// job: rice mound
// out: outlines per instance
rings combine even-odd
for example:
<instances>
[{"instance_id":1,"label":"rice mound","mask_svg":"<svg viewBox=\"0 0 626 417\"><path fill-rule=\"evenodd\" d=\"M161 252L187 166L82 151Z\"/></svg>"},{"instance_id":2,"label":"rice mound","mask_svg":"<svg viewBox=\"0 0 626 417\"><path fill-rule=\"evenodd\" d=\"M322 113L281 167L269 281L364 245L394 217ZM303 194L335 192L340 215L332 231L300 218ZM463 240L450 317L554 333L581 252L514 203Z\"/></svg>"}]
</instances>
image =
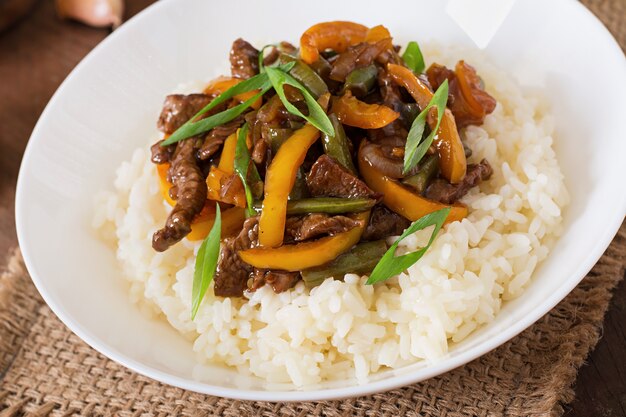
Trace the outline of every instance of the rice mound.
<instances>
[{"instance_id":1,"label":"rice mound","mask_svg":"<svg viewBox=\"0 0 626 417\"><path fill-rule=\"evenodd\" d=\"M166 318L173 327L192 340L200 363L216 363L236 367L239 373L253 374L272 383L291 383L301 387L326 381L354 378L363 383L369 374L383 369L396 368L421 360L435 360L446 353L450 342L459 342L478 327L493 320L503 302L522 294L539 262L546 258L552 241L560 233L561 209L568 203L568 196L552 146L553 122L541 100L525 95L517 84L474 52L430 46L424 53L431 61L453 66L458 59L464 58L475 67L499 105L481 126L469 126L464 133L473 152L469 163L487 158L495 171L491 179L461 199L469 208L469 218L446 226L425 256L405 273L374 286L364 285L367 277L348 273L343 281L329 279L310 291L301 282L289 292L276 294L267 286L241 299L217 298L210 287L194 322L190 318L192 284L195 255L200 243L185 240L161 254L151 248L151 234L164 224L168 210L159 193L157 174L146 146L135 150L131 159L118 167L114 192L104 192L98 198L94 224L104 237L115 244L117 257L130 284L131 299L142 307ZM399 251L413 251L426 243L430 229L408 237L400 244Z\"/></svg>"}]
</instances>

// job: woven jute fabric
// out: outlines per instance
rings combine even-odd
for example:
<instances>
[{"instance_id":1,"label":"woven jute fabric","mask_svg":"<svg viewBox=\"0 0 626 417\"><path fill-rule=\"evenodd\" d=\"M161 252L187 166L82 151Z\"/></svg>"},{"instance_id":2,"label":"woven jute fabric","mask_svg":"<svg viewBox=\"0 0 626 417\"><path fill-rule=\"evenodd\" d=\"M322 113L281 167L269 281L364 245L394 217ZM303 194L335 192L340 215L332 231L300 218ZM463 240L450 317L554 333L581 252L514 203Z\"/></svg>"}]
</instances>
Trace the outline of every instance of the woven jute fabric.
<instances>
[{"instance_id":1,"label":"woven jute fabric","mask_svg":"<svg viewBox=\"0 0 626 417\"><path fill-rule=\"evenodd\" d=\"M460 368L419 384L370 396L332 402L276 403L238 401L203 395L164 385L134 373L98 354L67 329L43 302L30 280L18 249L8 255L5 269L0 278L0 417L28 415L33 416L105 415L132 416L207 415L233 417L260 416L266 417L413 416L555 416L563 414L563 406L574 398L572 386L579 368L601 334L602 321L614 288L623 277L626 263L626 224L620 231L606 252L590 273L557 307L520 335L488 354ZM626 46L626 0L582 0L609 27L624 49Z\"/></svg>"}]
</instances>

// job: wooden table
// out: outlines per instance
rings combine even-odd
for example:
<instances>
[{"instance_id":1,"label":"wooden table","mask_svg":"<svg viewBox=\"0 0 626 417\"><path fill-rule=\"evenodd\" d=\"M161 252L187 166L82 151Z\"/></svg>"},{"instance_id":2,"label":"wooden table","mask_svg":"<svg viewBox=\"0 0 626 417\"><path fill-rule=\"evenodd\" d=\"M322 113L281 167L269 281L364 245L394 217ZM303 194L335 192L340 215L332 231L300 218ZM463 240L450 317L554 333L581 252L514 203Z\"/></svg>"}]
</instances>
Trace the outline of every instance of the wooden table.
<instances>
[{"instance_id":1,"label":"wooden table","mask_svg":"<svg viewBox=\"0 0 626 417\"><path fill-rule=\"evenodd\" d=\"M51 0L40 1L29 17L0 36L0 143L2 147L0 154L0 211L0 253L5 253L17 244L14 222L14 203L15 185L21 157L35 123L50 98L59 85L74 67L92 48L109 34L109 30L89 28L74 22L61 22L55 16ZM576 400L568 407L567 416L626 416L626 280L622 282L616 292L605 323L604 336L580 373L576 387ZM152 0L127 0L127 17L132 16L153 2ZM598 1L589 0L590 7L602 7Z\"/></svg>"}]
</instances>

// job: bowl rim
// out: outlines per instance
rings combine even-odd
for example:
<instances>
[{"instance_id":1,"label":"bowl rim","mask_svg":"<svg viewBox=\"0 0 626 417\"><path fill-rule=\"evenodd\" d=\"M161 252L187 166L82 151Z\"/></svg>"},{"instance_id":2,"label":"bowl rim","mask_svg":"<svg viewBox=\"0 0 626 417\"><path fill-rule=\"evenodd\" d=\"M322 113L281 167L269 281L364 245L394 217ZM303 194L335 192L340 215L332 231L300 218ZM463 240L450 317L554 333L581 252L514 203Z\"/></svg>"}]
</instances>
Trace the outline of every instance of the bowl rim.
<instances>
[{"instance_id":1,"label":"bowl rim","mask_svg":"<svg viewBox=\"0 0 626 417\"><path fill-rule=\"evenodd\" d=\"M65 87L77 73L114 39L123 36L137 21L157 12L176 0L162 0L151 5L134 16L100 43L82 59L59 86L41 114L29 138L20 167L16 188L15 215L18 241L26 267L35 286L44 300L54 313L70 330L91 347L108 358L137 373L165 384L200 393L241 400L280 402L331 400L374 394L410 385L439 375L461 366L497 348L529 327L553 308L573 290L598 261L617 233L626 213L626 198L622 198L622 206L615 206L614 214L596 236L593 248L579 264L575 272L535 310L492 338L489 343L479 344L443 361L431 364L418 376L411 372L404 373L380 380L347 387L316 390L265 390L226 388L178 377L145 365L112 348L78 323L46 289L45 280L36 267L36 262L30 249L25 231L24 202L28 190L24 187L24 177L35 146L42 136L41 130ZM567 2L582 10L606 40L606 45L626 58L620 46L605 26L592 12L578 1Z\"/></svg>"}]
</instances>

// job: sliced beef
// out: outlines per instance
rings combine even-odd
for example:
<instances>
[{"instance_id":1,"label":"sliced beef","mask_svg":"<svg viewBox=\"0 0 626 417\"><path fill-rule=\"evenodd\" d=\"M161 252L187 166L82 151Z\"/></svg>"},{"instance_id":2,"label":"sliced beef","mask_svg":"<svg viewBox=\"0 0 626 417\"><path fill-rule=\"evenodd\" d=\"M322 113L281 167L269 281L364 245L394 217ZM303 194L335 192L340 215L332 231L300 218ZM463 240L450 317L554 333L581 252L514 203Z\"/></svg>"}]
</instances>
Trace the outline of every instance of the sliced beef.
<instances>
[{"instance_id":1,"label":"sliced beef","mask_svg":"<svg viewBox=\"0 0 626 417\"><path fill-rule=\"evenodd\" d=\"M243 227L238 236L224 239L214 279L214 292L216 296L229 297L241 297L246 288L249 275L253 271L253 267L242 261L237 252L243 250L251 248L257 245L258 241L258 217L251 217L244 222Z\"/></svg>"},{"instance_id":2,"label":"sliced beef","mask_svg":"<svg viewBox=\"0 0 626 417\"><path fill-rule=\"evenodd\" d=\"M176 148L176 145L161 146L164 140L160 140L151 146L151 161L156 164L161 164L170 162Z\"/></svg>"},{"instance_id":3,"label":"sliced beef","mask_svg":"<svg viewBox=\"0 0 626 417\"><path fill-rule=\"evenodd\" d=\"M488 180L491 176L493 172L492 168L485 158L479 164L468 164L466 174L461 183L457 184L451 184L445 180L441 179L435 180L426 190L425 194L427 198L438 201L445 204L450 204L456 202L468 192L472 188L484 181Z\"/></svg>"},{"instance_id":4,"label":"sliced beef","mask_svg":"<svg viewBox=\"0 0 626 417\"><path fill-rule=\"evenodd\" d=\"M349 47L346 51L342 52L332 63L332 69L329 76L332 80L339 81L344 81L347 75L351 72L356 69L365 67L369 65L384 51L392 49L391 39L384 39L374 43L363 42Z\"/></svg>"},{"instance_id":5,"label":"sliced beef","mask_svg":"<svg viewBox=\"0 0 626 417\"><path fill-rule=\"evenodd\" d=\"M236 130L242 126L245 120L243 116L240 116L229 122L214 128L207 134L202 145L198 151L198 158L201 160L208 160L219 150L228 136L236 132Z\"/></svg>"},{"instance_id":6,"label":"sliced beef","mask_svg":"<svg viewBox=\"0 0 626 417\"><path fill-rule=\"evenodd\" d=\"M250 287L248 288L252 291L255 291L265 285L265 276L267 272L267 270L255 268L253 268L253 270L249 277L252 281Z\"/></svg>"},{"instance_id":7,"label":"sliced beef","mask_svg":"<svg viewBox=\"0 0 626 417\"><path fill-rule=\"evenodd\" d=\"M155 250L162 252L185 237L191 230L191 223L195 216L203 209L207 195L207 189L203 173L197 164L195 156L199 140L195 138L191 138L177 143L170 169L170 178L176 190L176 204L169 215L164 227L153 234L152 245Z\"/></svg>"},{"instance_id":8,"label":"sliced beef","mask_svg":"<svg viewBox=\"0 0 626 417\"><path fill-rule=\"evenodd\" d=\"M290 238L296 241L302 241L326 235L333 235L347 231L362 224L360 221L342 215L330 216L326 214L318 213L314 213L301 217L291 217L287 219L286 228L286 235Z\"/></svg>"},{"instance_id":9,"label":"sliced beef","mask_svg":"<svg viewBox=\"0 0 626 417\"><path fill-rule=\"evenodd\" d=\"M361 240L370 241L385 239L390 236L396 236L401 234L410 225L410 221L398 214L388 209L382 205L376 205L372 210L368 224L363 234Z\"/></svg>"},{"instance_id":10,"label":"sliced beef","mask_svg":"<svg viewBox=\"0 0 626 417\"><path fill-rule=\"evenodd\" d=\"M297 283L300 278L300 272L294 272L278 270L261 270L255 268L251 275L252 279L251 291L255 291L268 283L276 293L281 293L293 287Z\"/></svg>"},{"instance_id":11,"label":"sliced beef","mask_svg":"<svg viewBox=\"0 0 626 417\"><path fill-rule=\"evenodd\" d=\"M212 101L212 96L204 94L191 94L187 95L179 94L173 94L166 97L157 125L159 129L166 134L170 134L174 132L204 107Z\"/></svg>"},{"instance_id":12,"label":"sliced beef","mask_svg":"<svg viewBox=\"0 0 626 417\"><path fill-rule=\"evenodd\" d=\"M232 76L236 78L248 79L257 74L259 71L258 61L259 51L246 41L240 38L233 42L230 53L230 63Z\"/></svg>"},{"instance_id":13,"label":"sliced beef","mask_svg":"<svg viewBox=\"0 0 626 417\"><path fill-rule=\"evenodd\" d=\"M473 67L467 64L463 61L459 61L453 71L441 65L436 64L432 64L426 72L430 83L435 91L447 78L449 83L449 89L448 106L453 114L458 128L460 128L470 125L478 125L482 124L486 115L492 113L496 106L496 100L484 90L484 86L480 78Z\"/></svg>"},{"instance_id":14,"label":"sliced beef","mask_svg":"<svg viewBox=\"0 0 626 417\"><path fill-rule=\"evenodd\" d=\"M311 168L310 172L306 175L306 181L310 194L315 197L322 196L333 197L354 198L361 197L378 199L380 195L371 190L364 182L355 176L330 156L324 154L318 158Z\"/></svg>"},{"instance_id":15,"label":"sliced beef","mask_svg":"<svg viewBox=\"0 0 626 417\"><path fill-rule=\"evenodd\" d=\"M293 287L297 283L300 278L300 272L279 271L269 270L265 276L266 283L270 285L276 293L280 293L285 291Z\"/></svg>"}]
</instances>

